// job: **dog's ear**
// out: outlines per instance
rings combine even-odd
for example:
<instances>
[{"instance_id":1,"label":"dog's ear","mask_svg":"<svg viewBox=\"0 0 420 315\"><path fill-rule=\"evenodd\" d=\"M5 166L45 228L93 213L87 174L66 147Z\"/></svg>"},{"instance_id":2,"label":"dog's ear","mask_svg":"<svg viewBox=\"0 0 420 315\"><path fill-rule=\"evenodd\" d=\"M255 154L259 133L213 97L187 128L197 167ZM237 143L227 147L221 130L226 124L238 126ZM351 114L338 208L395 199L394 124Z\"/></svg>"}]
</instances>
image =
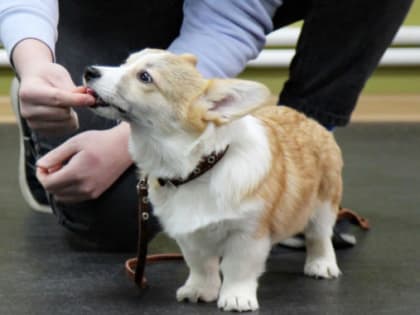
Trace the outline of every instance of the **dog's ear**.
<instances>
[{"instance_id":1,"label":"dog's ear","mask_svg":"<svg viewBox=\"0 0 420 315\"><path fill-rule=\"evenodd\" d=\"M257 108L262 106L270 96L270 92L266 86L260 83L251 81L235 79L215 79L210 81L210 83L206 91L203 96L208 105L208 109L203 118L206 121L212 121L217 125L229 122L233 120L244 116L251 112Z\"/></svg>"},{"instance_id":2,"label":"dog's ear","mask_svg":"<svg viewBox=\"0 0 420 315\"><path fill-rule=\"evenodd\" d=\"M186 53L179 55L182 59L188 62L194 66L194 68L197 64L197 57L195 55L187 53Z\"/></svg>"}]
</instances>

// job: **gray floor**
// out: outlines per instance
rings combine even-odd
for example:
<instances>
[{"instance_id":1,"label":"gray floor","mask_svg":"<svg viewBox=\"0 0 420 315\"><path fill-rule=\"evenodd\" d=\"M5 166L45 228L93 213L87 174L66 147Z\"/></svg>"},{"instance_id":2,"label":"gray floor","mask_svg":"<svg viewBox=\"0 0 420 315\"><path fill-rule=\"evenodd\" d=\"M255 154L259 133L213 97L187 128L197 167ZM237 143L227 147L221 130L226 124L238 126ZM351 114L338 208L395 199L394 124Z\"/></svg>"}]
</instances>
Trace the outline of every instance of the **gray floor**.
<instances>
[{"instance_id":1,"label":"gray floor","mask_svg":"<svg viewBox=\"0 0 420 315\"><path fill-rule=\"evenodd\" d=\"M387 125L366 125L360 124L335 132L343 149L345 160L345 206L353 208L370 219L373 228L369 233L357 232L359 243L355 248L338 251L338 262L344 274L339 280L331 281L309 279L302 275L304 256L303 252L280 249L275 249L269 260L266 273L260 281L259 299L261 305L260 314L420 314L420 125ZM28 209L19 194L16 175L17 159L17 131L14 125L0 125L0 315L32 314L218 314L214 303L197 305L176 302L174 295L176 289L184 281L187 271L183 263L166 263L149 267L147 273L151 287L142 296L127 279L123 270L123 261L132 254L116 254L82 251L69 245L63 232L51 215L36 213Z\"/></svg>"}]
</instances>

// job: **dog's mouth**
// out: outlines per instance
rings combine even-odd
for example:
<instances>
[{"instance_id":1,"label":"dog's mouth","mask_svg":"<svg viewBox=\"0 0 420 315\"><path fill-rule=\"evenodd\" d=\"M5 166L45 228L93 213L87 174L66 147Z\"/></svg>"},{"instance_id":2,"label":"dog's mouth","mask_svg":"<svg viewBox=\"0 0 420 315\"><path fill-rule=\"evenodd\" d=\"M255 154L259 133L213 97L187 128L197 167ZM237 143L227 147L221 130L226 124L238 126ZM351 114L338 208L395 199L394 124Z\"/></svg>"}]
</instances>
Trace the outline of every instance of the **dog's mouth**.
<instances>
[{"instance_id":1,"label":"dog's mouth","mask_svg":"<svg viewBox=\"0 0 420 315\"><path fill-rule=\"evenodd\" d=\"M127 114L127 111L126 111L118 106L115 105L110 103L105 102L96 92L96 91L90 88L87 88L86 91L87 94L89 94L94 97L96 101L94 105L91 105L91 108L98 108L103 107L101 108L111 107L115 109L121 114Z\"/></svg>"}]
</instances>

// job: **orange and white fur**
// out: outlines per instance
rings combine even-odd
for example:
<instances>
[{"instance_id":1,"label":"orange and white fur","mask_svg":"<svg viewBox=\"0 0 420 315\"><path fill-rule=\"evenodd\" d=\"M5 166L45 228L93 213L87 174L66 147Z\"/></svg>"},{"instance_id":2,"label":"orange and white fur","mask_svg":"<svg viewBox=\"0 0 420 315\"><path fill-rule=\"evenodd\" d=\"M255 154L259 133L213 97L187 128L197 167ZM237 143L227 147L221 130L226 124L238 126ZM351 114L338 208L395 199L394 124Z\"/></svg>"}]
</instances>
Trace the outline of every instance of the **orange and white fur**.
<instances>
[{"instance_id":1,"label":"orange and white fur","mask_svg":"<svg viewBox=\"0 0 420 315\"><path fill-rule=\"evenodd\" d=\"M131 125L130 151L135 162L145 175L149 176L149 196L155 212L167 234L175 239L181 248L190 272L185 284L177 290L177 300L201 301L216 301L219 307L227 311L246 311L258 309L257 293L258 279L264 270L266 260L272 245L300 232L305 234L307 252L304 274L318 278L337 278L340 274L331 238L342 193L342 160L340 150L331 134L315 121L287 107L267 104L270 94L265 86L256 82L232 79L204 79L195 68L196 58L188 54L178 56L162 50L146 49L129 57L125 64L118 67L95 67L97 74L85 84L97 93L102 105L94 110L99 114L109 118L121 118ZM187 178L203 156L224 150L229 144L226 154L213 168L199 177L179 187L158 184L156 178Z\"/></svg>"}]
</instances>

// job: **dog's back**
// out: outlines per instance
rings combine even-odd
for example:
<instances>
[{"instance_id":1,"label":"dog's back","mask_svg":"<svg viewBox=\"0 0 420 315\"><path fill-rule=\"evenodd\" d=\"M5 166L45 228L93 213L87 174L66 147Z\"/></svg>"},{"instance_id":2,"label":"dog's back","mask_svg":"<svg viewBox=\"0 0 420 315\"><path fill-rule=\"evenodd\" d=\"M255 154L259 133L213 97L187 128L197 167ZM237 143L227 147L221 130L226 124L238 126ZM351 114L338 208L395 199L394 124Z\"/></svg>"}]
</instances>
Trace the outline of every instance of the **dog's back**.
<instances>
[{"instance_id":1,"label":"dog's back","mask_svg":"<svg viewBox=\"0 0 420 315\"><path fill-rule=\"evenodd\" d=\"M332 134L319 124L294 110L284 106L265 106L253 113L265 126L269 141L272 155L271 168L267 176L262 181L257 193L266 203L266 209L261 219L258 232L260 234L270 233L274 241L283 239L295 233L302 232L315 209L323 202L330 202L333 209L337 210L341 199L342 188L341 173L343 163L340 150L336 143Z\"/></svg>"}]
</instances>

